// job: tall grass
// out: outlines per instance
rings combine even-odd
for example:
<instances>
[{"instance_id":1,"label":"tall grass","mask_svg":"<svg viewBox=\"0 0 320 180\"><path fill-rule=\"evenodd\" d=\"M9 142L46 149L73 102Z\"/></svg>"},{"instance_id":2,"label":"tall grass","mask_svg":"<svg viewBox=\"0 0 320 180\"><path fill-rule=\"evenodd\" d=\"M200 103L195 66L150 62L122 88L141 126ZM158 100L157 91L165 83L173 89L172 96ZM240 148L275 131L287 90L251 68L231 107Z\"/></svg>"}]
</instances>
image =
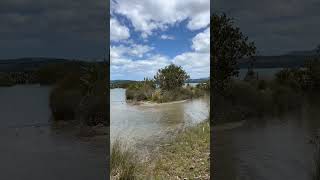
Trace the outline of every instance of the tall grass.
<instances>
[{"instance_id":1,"label":"tall grass","mask_svg":"<svg viewBox=\"0 0 320 180\"><path fill-rule=\"evenodd\" d=\"M209 171L210 173L209 160L210 150L209 146L210 140L210 129L209 122L205 121L197 125L178 132L175 137L159 144L159 149L153 152L153 154L146 161L142 161L138 156L137 152L123 145L120 140L115 140L111 147L111 159L110 163L111 169L111 179L170 179L178 177L192 179L210 179Z\"/></svg>"},{"instance_id":2,"label":"tall grass","mask_svg":"<svg viewBox=\"0 0 320 180\"><path fill-rule=\"evenodd\" d=\"M161 177L161 179L170 179L173 177L180 177L180 179L210 179L210 167L209 163L210 149L209 145L210 143L210 130L209 121L205 121L193 127L190 127L179 133L171 140L162 146L160 147L159 154L155 155L156 156L152 162L149 162L148 166L147 166L152 177ZM149 164L155 164L152 166Z\"/></svg>"},{"instance_id":3,"label":"tall grass","mask_svg":"<svg viewBox=\"0 0 320 180\"><path fill-rule=\"evenodd\" d=\"M312 179L315 180L320 180L320 142L318 138L316 139L315 140L315 152L314 157L313 168Z\"/></svg>"},{"instance_id":4,"label":"tall grass","mask_svg":"<svg viewBox=\"0 0 320 180\"><path fill-rule=\"evenodd\" d=\"M280 114L301 108L304 102L304 95L302 91L295 89L288 85L277 82L272 80L268 81L264 80L260 80L256 81L232 81L224 93L224 96L220 95L216 95L215 102L220 105L216 107L216 112L219 112L219 117L215 118L220 120L224 122L217 122L221 123L233 121L237 121L253 117L267 116Z\"/></svg>"},{"instance_id":5,"label":"tall grass","mask_svg":"<svg viewBox=\"0 0 320 180\"><path fill-rule=\"evenodd\" d=\"M110 159L111 179L127 180L136 179L137 179L137 173L139 165L139 160L137 155L135 151L134 150L127 147L119 140L115 140L111 147L111 161Z\"/></svg>"}]
</instances>

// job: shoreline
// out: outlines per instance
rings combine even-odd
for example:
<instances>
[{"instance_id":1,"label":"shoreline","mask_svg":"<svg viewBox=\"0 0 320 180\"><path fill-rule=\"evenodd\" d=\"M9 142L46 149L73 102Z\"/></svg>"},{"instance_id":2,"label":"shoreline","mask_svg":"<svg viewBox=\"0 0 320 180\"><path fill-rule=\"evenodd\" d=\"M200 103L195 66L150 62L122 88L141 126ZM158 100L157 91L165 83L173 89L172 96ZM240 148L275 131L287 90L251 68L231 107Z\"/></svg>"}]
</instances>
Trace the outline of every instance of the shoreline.
<instances>
[{"instance_id":1,"label":"shoreline","mask_svg":"<svg viewBox=\"0 0 320 180\"><path fill-rule=\"evenodd\" d=\"M232 122L226 123L215 125L212 127L212 130L217 131L222 131L235 129L240 127L244 125L247 121L245 120L240 120L242 121Z\"/></svg>"},{"instance_id":2,"label":"shoreline","mask_svg":"<svg viewBox=\"0 0 320 180\"><path fill-rule=\"evenodd\" d=\"M154 177L171 178L170 174L176 176L190 179L197 178L208 179L210 178L209 169L209 160L210 152L209 148L210 130L209 120L204 120L192 126L188 127L179 127L176 131L169 133L172 136L165 137L156 143L158 148L150 150L146 150L144 155L141 156L139 150L131 147L123 146L124 149L116 149L119 151L114 153L121 156L114 156L114 161L119 160L116 158L123 156L124 160L127 157L126 162L132 163L135 169L130 176L138 178L156 178ZM126 172L127 168L127 163L122 166L118 166L114 167L114 176L111 175L111 179L116 179L120 175L122 171ZM183 164L184 168L180 169L176 168ZM190 153L194 155L192 158L189 157ZM129 157L126 155L128 154L132 155ZM112 148L114 145L110 144Z\"/></svg>"},{"instance_id":3,"label":"shoreline","mask_svg":"<svg viewBox=\"0 0 320 180\"><path fill-rule=\"evenodd\" d=\"M150 101L141 101L127 100L125 101L126 103L131 105L146 106L154 106L165 105L174 104L183 103L191 100L193 99L184 99L186 100L182 100L167 102L161 103Z\"/></svg>"},{"instance_id":4,"label":"shoreline","mask_svg":"<svg viewBox=\"0 0 320 180\"><path fill-rule=\"evenodd\" d=\"M192 99L184 99L186 100L182 100L167 102L161 103L150 101L139 101L137 105L144 106L154 106L165 105L174 104L183 103L188 101Z\"/></svg>"}]
</instances>

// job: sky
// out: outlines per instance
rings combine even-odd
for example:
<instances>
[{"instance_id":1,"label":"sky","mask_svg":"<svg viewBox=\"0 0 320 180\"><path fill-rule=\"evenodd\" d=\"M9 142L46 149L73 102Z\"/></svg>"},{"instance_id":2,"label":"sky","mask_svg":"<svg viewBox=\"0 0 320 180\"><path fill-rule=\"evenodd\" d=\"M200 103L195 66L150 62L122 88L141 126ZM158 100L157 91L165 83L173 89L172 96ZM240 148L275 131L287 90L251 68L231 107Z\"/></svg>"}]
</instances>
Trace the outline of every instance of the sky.
<instances>
[{"instance_id":1,"label":"sky","mask_svg":"<svg viewBox=\"0 0 320 180\"><path fill-rule=\"evenodd\" d=\"M110 9L110 62L111 80L143 80L144 77L152 78L158 70L172 63L180 66L189 74L191 79L209 77L210 66L210 0L172 0L168 1L158 0L111 0Z\"/></svg>"},{"instance_id":2,"label":"sky","mask_svg":"<svg viewBox=\"0 0 320 180\"><path fill-rule=\"evenodd\" d=\"M292 51L309 50L313 50L320 42L320 1L318 0L243 0L239 1L231 0L214 0L212 3L214 13L225 13L229 16L234 18L236 25L240 27L241 31L248 36L250 40L254 41L257 47L258 54L263 55L278 55L287 53Z\"/></svg>"},{"instance_id":3,"label":"sky","mask_svg":"<svg viewBox=\"0 0 320 180\"><path fill-rule=\"evenodd\" d=\"M108 10L107 9L108 3L104 0L28 0L1 0L0 5L0 59L27 57L53 57L66 58L97 59L103 57L106 49L106 38L107 34L106 27Z\"/></svg>"}]
</instances>

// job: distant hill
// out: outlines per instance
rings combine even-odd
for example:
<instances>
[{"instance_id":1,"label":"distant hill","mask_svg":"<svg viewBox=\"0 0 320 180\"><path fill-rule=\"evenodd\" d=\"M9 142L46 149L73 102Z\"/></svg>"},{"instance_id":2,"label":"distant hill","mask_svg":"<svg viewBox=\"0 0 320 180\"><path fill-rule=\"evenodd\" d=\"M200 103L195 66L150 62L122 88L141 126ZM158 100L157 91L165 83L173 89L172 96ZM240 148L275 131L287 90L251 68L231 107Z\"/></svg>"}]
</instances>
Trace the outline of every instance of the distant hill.
<instances>
[{"instance_id":1,"label":"distant hill","mask_svg":"<svg viewBox=\"0 0 320 180\"><path fill-rule=\"evenodd\" d=\"M139 81L129 80L110 80L110 83L113 84L124 84L137 82Z\"/></svg>"},{"instance_id":2,"label":"distant hill","mask_svg":"<svg viewBox=\"0 0 320 180\"><path fill-rule=\"evenodd\" d=\"M200 78L198 79L190 79L185 82L187 83L199 83L209 80L209 78Z\"/></svg>"},{"instance_id":3,"label":"distant hill","mask_svg":"<svg viewBox=\"0 0 320 180\"><path fill-rule=\"evenodd\" d=\"M66 59L52 58L32 57L27 57L29 58L10 59L4 59L0 60L0 72L15 72L28 71L32 71L37 69L41 67L50 63L61 63L69 61L71 61Z\"/></svg>"},{"instance_id":4,"label":"distant hill","mask_svg":"<svg viewBox=\"0 0 320 180\"><path fill-rule=\"evenodd\" d=\"M140 81L128 80L112 80L111 79L110 84L125 84L138 82ZM198 79L190 79L185 82L187 83L199 83L209 80L209 78L200 78Z\"/></svg>"},{"instance_id":5,"label":"distant hill","mask_svg":"<svg viewBox=\"0 0 320 180\"><path fill-rule=\"evenodd\" d=\"M276 56L256 56L255 58L256 60L254 64L254 68L289 68L302 67L304 64L306 59L311 58L316 56L317 54L315 50L310 50L312 51L294 51L287 54ZM250 64L249 63L249 59L242 59L240 60L239 61L239 68L248 68Z\"/></svg>"}]
</instances>

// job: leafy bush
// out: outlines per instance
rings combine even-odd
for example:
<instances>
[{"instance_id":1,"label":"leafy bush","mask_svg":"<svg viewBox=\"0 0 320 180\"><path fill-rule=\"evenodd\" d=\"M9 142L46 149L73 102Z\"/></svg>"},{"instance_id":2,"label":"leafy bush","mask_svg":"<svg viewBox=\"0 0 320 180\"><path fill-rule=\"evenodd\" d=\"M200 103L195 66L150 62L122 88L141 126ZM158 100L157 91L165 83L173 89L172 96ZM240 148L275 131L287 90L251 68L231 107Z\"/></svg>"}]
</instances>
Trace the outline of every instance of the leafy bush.
<instances>
[{"instance_id":1,"label":"leafy bush","mask_svg":"<svg viewBox=\"0 0 320 180\"><path fill-rule=\"evenodd\" d=\"M157 73L154 77L155 80L159 85L162 90L171 90L182 87L187 79L189 79L189 75L183 70L181 66L177 66L173 64L171 64L161 69L159 69Z\"/></svg>"},{"instance_id":2,"label":"leafy bush","mask_svg":"<svg viewBox=\"0 0 320 180\"><path fill-rule=\"evenodd\" d=\"M79 74L70 74L61 80L61 82L60 80L52 91L50 97L50 105L54 119L57 120L74 120L76 116L76 110L81 100L82 94L80 87L80 79Z\"/></svg>"},{"instance_id":3,"label":"leafy bush","mask_svg":"<svg viewBox=\"0 0 320 180\"><path fill-rule=\"evenodd\" d=\"M108 77L106 76L105 67L98 64L91 64L84 67L83 68L84 71L80 71L80 68L76 71L70 73L66 75L63 79L58 81L55 86L51 93L50 98L50 105L54 119L57 120L78 120L83 123L87 125L92 126L99 124L103 124L108 125L106 120L108 115L106 114L107 108L107 86L106 82Z\"/></svg>"},{"instance_id":4,"label":"leafy bush","mask_svg":"<svg viewBox=\"0 0 320 180\"><path fill-rule=\"evenodd\" d=\"M8 74L4 73L0 73L0 86L13 86L15 84L13 80L10 78Z\"/></svg>"}]
</instances>

